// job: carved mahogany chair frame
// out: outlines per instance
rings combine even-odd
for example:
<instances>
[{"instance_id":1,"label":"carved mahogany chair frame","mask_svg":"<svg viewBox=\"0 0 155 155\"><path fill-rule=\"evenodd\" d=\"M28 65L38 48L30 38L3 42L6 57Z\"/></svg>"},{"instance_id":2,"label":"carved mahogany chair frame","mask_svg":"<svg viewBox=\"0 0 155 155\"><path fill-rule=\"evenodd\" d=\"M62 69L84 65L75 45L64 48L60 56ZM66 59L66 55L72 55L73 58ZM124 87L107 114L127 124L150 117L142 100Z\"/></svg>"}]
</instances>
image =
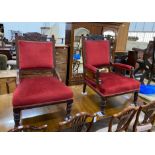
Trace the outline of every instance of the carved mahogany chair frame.
<instances>
[{"instance_id":1,"label":"carved mahogany chair frame","mask_svg":"<svg viewBox=\"0 0 155 155\"><path fill-rule=\"evenodd\" d=\"M142 127L146 128L144 127L148 125L148 124L152 125L152 127L149 128L151 129L146 130L150 132L151 131L155 121L155 102L152 102L152 103L145 105L140 106L137 112L135 121L133 125L133 131L136 132L137 130L137 128L138 126L144 128ZM143 111L144 116L142 120L141 121L140 123L140 115Z\"/></svg>"},{"instance_id":2,"label":"carved mahogany chair frame","mask_svg":"<svg viewBox=\"0 0 155 155\"><path fill-rule=\"evenodd\" d=\"M45 38L38 34L34 33L29 33L27 38L27 35L22 36L18 36L16 33L16 43L17 61L17 67L18 69L17 74L17 78L16 82L17 86L19 84L21 79L26 77L37 76L39 75L40 76L48 74L47 76L49 76L49 72L51 75L51 73L60 81L62 81L59 74L56 69L55 51L55 44L54 37L52 37L52 38L49 42L53 43L53 57L54 67L51 69L37 69L21 70L19 67L19 59L18 42L19 40L28 41L32 41L45 42ZM67 103L66 112L66 118L64 119L69 119L70 117L71 110L73 101L73 99L68 99L70 100L58 101L57 101L50 103L36 105L13 107L13 112L15 125L16 127L20 125L20 114L21 110L30 109L40 107L51 105L58 104Z\"/></svg>"},{"instance_id":3,"label":"carved mahogany chair frame","mask_svg":"<svg viewBox=\"0 0 155 155\"><path fill-rule=\"evenodd\" d=\"M109 123L109 125L108 132L112 132L113 122L114 120L118 120L117 127L115 131L115 132L119 132L126 131L124 132L128 131L128 126L129 128L130 123L134 117L137 111L137 108L133 107L130 107L129 105L129 107L120 112L121 113L115 114L113 115Z\"/></svg>"},{"instance_id":4,"label":"carved mahogany chair frame","mask_svg":"<svg viewBox=\"0 0 155 155\"><path fill-rule=\"evenodd\" d=\"M71 129L68 131L77 132L82 132L84 128L85 133L86 132L89 132L92 126L94 119L95 115L91 115L85 112L81 112L81 113L76 114L74 117L69 120L62 122L59 123L59 130L60 132L64 130L62 129L68 128L66 129ZM89 123L87 119L91 119L89 121Z\"/></svg>"},{"instance_id":5,"label":"carved mahogany chair frame","mask_svg":"<svg viewBox=\"0 0 155 155\"><path fill-rule=\"evenodd\" d=\"M109 72L113 72L112 71L114 68L115 72L116 73L125 75L125 72L128 71L129 73L130 78L134 78L133 74L134 70L135 69L131 66L123 64L120 65L122 66L117 65L117 63L112 63L111 60L111 54L109 54L110 56L110 64L105 66L105 65L97 67L91 66L86 66L86 52L85 45L84 41L87 40L104 40L104 36L100 35L88 35L90 36L83 37L82 39L83 47L82 45L83 63L84 79L83 90L83 94L87 93L86 92L86 87L87 85L91 88L102 98L102 102L100 106L101 113L104 115L104 109L106 105L107 101L107 98L111 97L125 94L129 93L133 93L134 91L134 104L137 105L137 102L139 89L134 90L122 93L116 94L118 93L108 96L103 96L105 95L98 90L100 89L98 89L101 83L100 76L100 74L106 71L105 68L107 68ZM87 81L86 77L89 77L96 85L96 87L95 87L88 82ZM113 67L113 69L111 68ZM110 47L109 48L110 50Z\"/></svg>"}]
</instances>

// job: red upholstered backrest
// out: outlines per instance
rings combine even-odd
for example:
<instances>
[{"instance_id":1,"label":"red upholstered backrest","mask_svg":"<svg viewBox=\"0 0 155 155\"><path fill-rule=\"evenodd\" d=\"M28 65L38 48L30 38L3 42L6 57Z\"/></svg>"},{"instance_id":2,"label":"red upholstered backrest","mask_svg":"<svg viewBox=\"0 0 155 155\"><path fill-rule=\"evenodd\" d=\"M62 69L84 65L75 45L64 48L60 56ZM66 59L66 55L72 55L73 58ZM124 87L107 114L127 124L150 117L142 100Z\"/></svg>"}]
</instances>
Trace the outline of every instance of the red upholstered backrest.
<instances>
[{"instance_id":1,"label":"red upholstered backrest","mask_svg":"<svg viewBox=\"0 0 155 155\"><path fill-rule=\"evenodd\" d=\"M110 51L109 47L110 49L109 41L107 40L85 40L85 56L86 64L89 64L95 66L105 65L109 65L110 63Z\"/></svg>"},{"instance_id":2,"label":"red upholstered backrest","mask_svg":"<svg viewBox=\"0 0 155 155\"><path fill-rule=\"evenodd\" d=\"M53 58L53 43L51 42L44 42L30 41L26 41L20 40L18 41L18 45L19 63L19 69L25 69L42 68L52 68L54 67Z\"/></svg>"}]
</instances>

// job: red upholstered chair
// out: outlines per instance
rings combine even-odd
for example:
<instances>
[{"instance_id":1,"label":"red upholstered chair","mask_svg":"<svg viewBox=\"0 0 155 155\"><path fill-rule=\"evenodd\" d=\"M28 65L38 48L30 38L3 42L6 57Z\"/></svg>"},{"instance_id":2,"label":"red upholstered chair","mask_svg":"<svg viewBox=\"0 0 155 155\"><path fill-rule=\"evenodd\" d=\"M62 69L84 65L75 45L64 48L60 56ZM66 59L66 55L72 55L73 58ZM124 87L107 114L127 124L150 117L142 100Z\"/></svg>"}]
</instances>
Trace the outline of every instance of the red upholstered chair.
<instances>
[{"instance_id":1,"label":"red upholstered chair","mask_svg":"<svg viewBox=\"0 0 155 155\"><path fill-rule=\"evenodd\" d=\"M110 47L109 42L108 40L104 40L104 38L98 37L100 38L96 37L92 36L83 37L83 56L84 76L84 80L83 93L85 93L87 84L90 87L102 97L103 101L101 105L101 111L103 115L104 113L104 108L106 104L108 96L109 97L134 92L134 104L136 105L140 83L134 79L132 75L133 69L134 68L128 65L117 63L114 64L110 62ZM130 73L130 77L128 77L124 75L124 71L129 71ZM111 70L115 70L114 72Z\"/></svg>"},{"instance_id":2,"label":"red upholstered chair","mask_svg":"<svg viewBox=\"0 0 155 155\"><path fill-rule=\"evenodd\" d=\"M73 95L72 90L60 81L60 77L56 71L56 68L54 56L55 55L54 50L54 41L46 42L48 41L43 41L41 37L36 37L34 38L32 33L32 41L30 36L29 34L28 38L25 36L16 36L16 42L17 60L17 64L19 69L17 81L17 86L13 94L13 110L14 116L15 126L19 126L20 122L20 111L26 109L38 107L51 105L63 103L67 103L66 116L67 118L70 117L71 107L73 100Z\"/></svg>"}]
</instances>

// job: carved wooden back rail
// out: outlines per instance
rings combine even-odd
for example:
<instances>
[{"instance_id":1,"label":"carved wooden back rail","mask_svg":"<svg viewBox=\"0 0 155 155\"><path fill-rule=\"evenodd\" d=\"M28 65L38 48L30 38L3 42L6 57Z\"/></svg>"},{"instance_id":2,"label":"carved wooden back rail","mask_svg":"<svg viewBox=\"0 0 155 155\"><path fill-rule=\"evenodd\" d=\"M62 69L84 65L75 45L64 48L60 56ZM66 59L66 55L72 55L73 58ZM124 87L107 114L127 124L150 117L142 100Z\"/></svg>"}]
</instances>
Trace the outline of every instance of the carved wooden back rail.
<instances>
[{"instance_id":1,"label":"carved wooden back rail","mask_svg":"<svg viewBox=\"0 0 155 155\"><path fill-rule=\"evenodd\" d=\"M117 127L115 131L116 132L127 131L130 123L132 120L135 114L136 114L137 108L133 107L128 107L128 108L117 114L113 115L110 121L109 126L108 132L112 132L113 131L112 126L113 126L113 122L116 118L118 121Z\"/></svg>"},{"instance_id":2,"label":"carved wooden back rail","mask_svg":"<svg viewBox=\"0 0 155 155\"><path fill-rule=\"evenodd\" d=\"M61 122L59 124L59 131L64 131L62 130L66 128L70 130L68 131L76 132L80 132L84 131L86 132L90 131L91 127L93 123L94 117L94 115L91 115L85 112L81 112L81 113L76 114L74 117L67 121ZM91 120L88 120L89 119Z\"/></svg>"}]
</instances>

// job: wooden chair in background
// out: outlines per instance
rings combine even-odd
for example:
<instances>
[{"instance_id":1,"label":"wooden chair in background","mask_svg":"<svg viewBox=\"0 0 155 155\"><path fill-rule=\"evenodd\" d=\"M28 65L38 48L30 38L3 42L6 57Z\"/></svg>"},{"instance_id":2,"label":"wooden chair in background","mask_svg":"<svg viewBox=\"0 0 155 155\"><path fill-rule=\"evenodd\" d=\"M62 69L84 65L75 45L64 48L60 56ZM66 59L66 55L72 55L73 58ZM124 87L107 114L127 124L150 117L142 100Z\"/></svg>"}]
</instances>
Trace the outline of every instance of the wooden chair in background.
<instances>
[{"instance_id":1,"label":"wooden chair in background","mask_svg":"<svg viewBox=\"0 0 155 155\"><path fill-rule=\"evenodd\" d=\"M133 131L136 132L152 131L153 125L154 125L155 117L155 102L145 105L140 106L137 113L136 117L135 122L133 125Z\"/></svg>"},{"instance_id":2,"label":"wooden chair in background","mask_svg":"<svg viewBox=\"0 0 155 155\"><path fill-rule=\"evenodd\" d=\"M86 132L90 131L91 127L93 123L94 119L95 116L93 115L91 115L85 112L81 112L81 113L76 114L74 117L67 121L61 122L59 124L59 131L63 131L76 132Z\"/></svg>"},{"instance_id":3,"label":"wooden chair in background","mask_svg":"<svg viewBox=\"0 0 155 155\"><path fill-rule=\"evenodd\" d=\"M114 114L111 119L109 123L108 133L109 132L119 132L126 131L124 132L128 131L128 128L137 111L137 108L133 107L129 107L125 109L124 110L117 114ZM119 122L117 124L113 125L113 121L116 120Z\"/></svg>"},{"instance_id":4,"label":"wooden chair in background","mask_svg":"<svg viewBox=\"0 0 155 155\"><path fill-rule=\"evenodd\" d=\"M136 61L138 65L138 66L134 71L134 75L136 78L136 74L140 72L141 73L140 77L140 81L143 85L144 81L144 79L147 78L148 80L147 84L150 84L151 80L152 82L153 77L155 74L155 38L154 41L150 41L148 44L147 48L145 49L133 48L133 52L134 51L138 53L141 53L141 55L139 54L137 54L141 56L139 57L138 57L137 61Z\"/></svg>"}]
</instances>

